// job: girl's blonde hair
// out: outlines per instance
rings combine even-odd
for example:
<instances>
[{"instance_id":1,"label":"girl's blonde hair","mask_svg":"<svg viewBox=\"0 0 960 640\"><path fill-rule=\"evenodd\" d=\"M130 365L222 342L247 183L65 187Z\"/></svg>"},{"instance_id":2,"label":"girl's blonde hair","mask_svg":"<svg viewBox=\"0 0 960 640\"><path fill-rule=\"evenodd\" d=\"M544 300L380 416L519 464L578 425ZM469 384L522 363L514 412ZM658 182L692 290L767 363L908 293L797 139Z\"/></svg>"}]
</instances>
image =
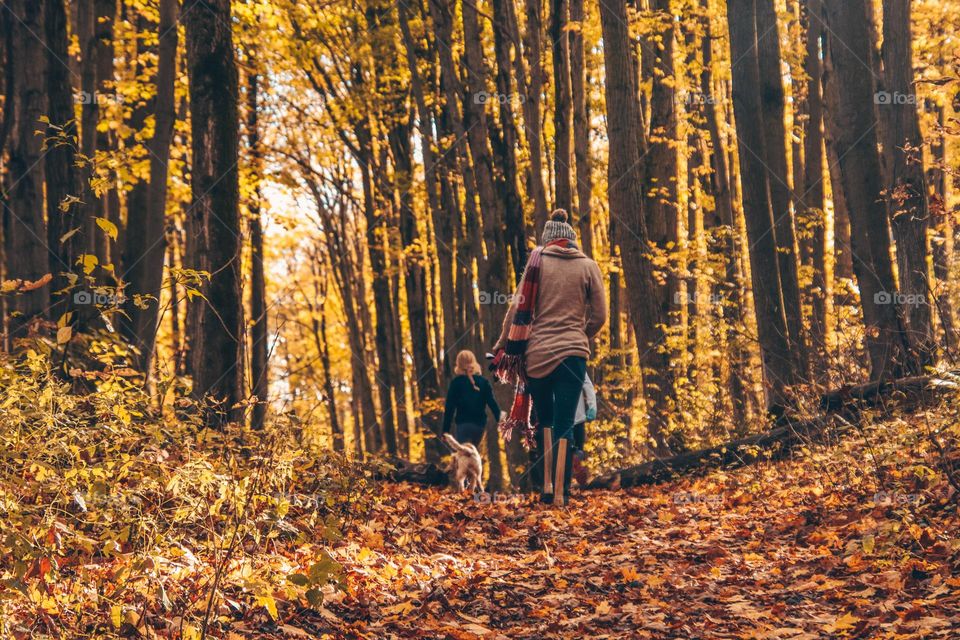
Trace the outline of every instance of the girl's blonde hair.
<instances>
[{"instance_id":1,"label":"girl's blonde hair","mask_svg":"<svg viewBox=\"0 0 960 640\"><path fill-rule=\"evenodd\" d=\"M481 374L481 368L473 352L469 350L462 350L457 354L454 372L459 375L466 375L470 381L475 390L480 390L475 381L473 376Z\"/></svg>"}]
</instances>

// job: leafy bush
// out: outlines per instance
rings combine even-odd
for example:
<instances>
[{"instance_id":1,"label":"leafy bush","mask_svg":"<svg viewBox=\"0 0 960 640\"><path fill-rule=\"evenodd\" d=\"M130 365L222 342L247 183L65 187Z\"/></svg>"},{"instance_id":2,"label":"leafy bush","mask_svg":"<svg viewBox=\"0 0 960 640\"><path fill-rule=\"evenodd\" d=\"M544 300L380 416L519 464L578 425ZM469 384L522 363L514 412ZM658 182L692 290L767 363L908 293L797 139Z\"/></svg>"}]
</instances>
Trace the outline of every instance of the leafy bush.
<instances>
[{"instance_id":1,"label":"leafy bush","mask_svg":"<svg viewBox=\"0 0 960 640\"><path fill-rule=\"evenodd\" d=\"M22 359L0 361L0 509L0 636L35 637L67 628L82 636L172 631L174 625L185 638L198 634L203 626L225 622L259 605L276 618L278 601L301 601L306 605L319 605L325 594L343 586L341 568L325 548L354 523L363 521L372 504L371 470L340 457L303 450L293 435L301 431L282 419L259 433L235 427L217 433L181 416L201 414L181 398L176 418L151 406L152 399L118 376L98 375L95 390L81 395L70 393L70 384L54 377L49 359L31 350Z\"/></svg>"}]
</instances>

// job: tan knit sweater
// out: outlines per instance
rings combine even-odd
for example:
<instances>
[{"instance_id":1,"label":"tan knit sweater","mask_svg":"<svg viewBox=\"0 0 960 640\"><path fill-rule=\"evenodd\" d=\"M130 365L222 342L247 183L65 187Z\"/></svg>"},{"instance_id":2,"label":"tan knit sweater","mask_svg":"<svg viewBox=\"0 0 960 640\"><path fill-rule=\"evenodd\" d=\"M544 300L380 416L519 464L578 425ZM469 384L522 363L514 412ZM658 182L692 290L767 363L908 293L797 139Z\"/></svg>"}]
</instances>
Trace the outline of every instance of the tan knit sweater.
<instances>
[{"instance_id":1,"label":"tan knit sweater","mask_svg":"<svg viewBox=\"0 0 960 640\"><path fill-rule=\"evenodd\" d=\"M542 378L550 374L565 357L572 356L590 357L589 339L598 333L607 320L607 306L604 283L598 265L578 249L549 246L543 252L541 275L530 338L526 350L526 369L529 377ZM501 335L494 348L495 352L505 346L518 301L515 296L504 319Z\"/></svg>"}]
</instances>

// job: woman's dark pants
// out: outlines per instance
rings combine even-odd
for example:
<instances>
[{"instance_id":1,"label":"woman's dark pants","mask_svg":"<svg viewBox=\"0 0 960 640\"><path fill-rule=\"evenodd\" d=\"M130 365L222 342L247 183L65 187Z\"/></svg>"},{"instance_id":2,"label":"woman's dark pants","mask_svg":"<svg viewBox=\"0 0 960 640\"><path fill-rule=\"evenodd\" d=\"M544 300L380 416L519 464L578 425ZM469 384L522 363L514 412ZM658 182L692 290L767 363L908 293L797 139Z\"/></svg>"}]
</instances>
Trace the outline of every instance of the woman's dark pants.
<instances>
[{"instance_id":1,"label":"woman's dark pants","mask_svg":"<svg viewBox=\"0 0 960 640\"><path fill-rule=\"evenodd\" d=\"M564 479L564 493L569 494L573 456L574 436L573 432L575 415L584 382L586 371L586 361L584 357L571 356L566 358L545 378L528 378L528 389L531 395L538 422L537 437L538 462L542 469L543 452L542 429L550 426L553 430L554 450L561 439L568 439L568 449ZM537 475L542 481L542 470ZM556 452L553 457L556 461Z\"/></svg>"},{"instance_id":2,"label":"woman's dark pants","mask_svg":"<svg viewBox=\"0 0 960 640\"><path fill-rule=\"evenodd\" d=\"M485 431L485 425L473 423L461 423L455 425L455 437L457 441L463 444L469 443L479 447L480 443Z\"/></svg>"}]
</instances>

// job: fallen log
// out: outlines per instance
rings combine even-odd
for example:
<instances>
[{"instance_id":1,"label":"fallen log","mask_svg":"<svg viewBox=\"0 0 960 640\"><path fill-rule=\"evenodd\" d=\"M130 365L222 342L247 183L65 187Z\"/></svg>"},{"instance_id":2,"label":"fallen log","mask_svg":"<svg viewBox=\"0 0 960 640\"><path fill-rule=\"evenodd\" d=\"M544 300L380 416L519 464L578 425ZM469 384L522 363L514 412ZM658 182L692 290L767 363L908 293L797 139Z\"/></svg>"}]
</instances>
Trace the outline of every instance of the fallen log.
<instances>
[{"instance_id":1,"label":"fallen log","mask_svg":"<svg viewBox=\"0 0 960 640\"><path fill-rule=\"evenodd\" d=\"M853 386L847 386L822 394L819 405L821 410L827 412L835 411L849 404L857 404L868 407L877 405L889 400L899 404L908 403L923 404L941 396L944 392L960 388L960 369L933 375L908 377L887 381L872 382Z\"/></svg>"},{"instance_id":2,"label":"fallen log","mask_svg":"<svg viewBox=\"0 0 960 640\"><path fill-rule=\"evenodd\" d=\"M781 415L769 431L693 452L685 452L669 458L655 460L601 475L588 484L587 489L615 488L660 483L684 474L717 468L730 468L746 465L761 459L767 460L784 458L796 445L820 440L827 434L834 435L844 432L858 423L862 410L890 403L903 407L922 406L942 397L946 393L960 390L960 371L932 376L918 376L845 387L823 394L819 400L823 415L804 420Z\"/></svg>"},{"instance_id":3,"label":"fallen log","mask_svg":"<svg viewBox=\"0 0 960 640\"><path fill-rule=\"evenodd\" d=\"M443 486L449 483L448 473L436 464L431 462L416 463L398 458L392 458L387 461L391 467L384 473L385 478L393 482L409 482L433 486Z\"/></svg>"}]
</instances>

